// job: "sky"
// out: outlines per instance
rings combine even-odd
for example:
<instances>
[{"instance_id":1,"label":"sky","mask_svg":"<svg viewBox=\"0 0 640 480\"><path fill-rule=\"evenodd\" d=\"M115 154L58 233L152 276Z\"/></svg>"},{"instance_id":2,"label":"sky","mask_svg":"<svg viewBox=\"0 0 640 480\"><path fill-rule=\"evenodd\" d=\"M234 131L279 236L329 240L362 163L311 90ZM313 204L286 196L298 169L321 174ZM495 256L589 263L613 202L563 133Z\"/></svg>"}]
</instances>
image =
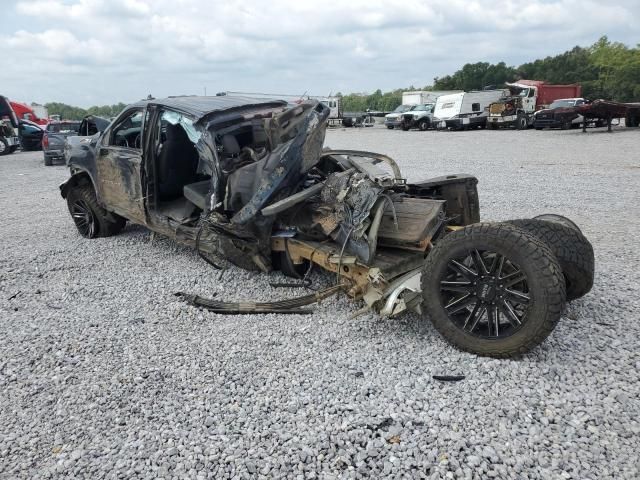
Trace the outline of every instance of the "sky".
<instances>
[{"instance_id":1,"label":"sky","mask_svg":"<svg viewBox=\"0 0 640 480\"><path fill-rule=\"evenodd\" d=\"M131 103L151 94L156 97L229 91L324 95L335 93L386 91L411 85L421 87L432 83L434 77L452 73L466 63L503 61L514 66L573 48L593 44L602 34L633 47L640 42L640 0L536 0L522 1L500 0L222 0L0 0L0 44L3 52L0 67L0 93L14 100L43 103L57 101L83 107L121 102Z\"/></svg>"}]
</instances>

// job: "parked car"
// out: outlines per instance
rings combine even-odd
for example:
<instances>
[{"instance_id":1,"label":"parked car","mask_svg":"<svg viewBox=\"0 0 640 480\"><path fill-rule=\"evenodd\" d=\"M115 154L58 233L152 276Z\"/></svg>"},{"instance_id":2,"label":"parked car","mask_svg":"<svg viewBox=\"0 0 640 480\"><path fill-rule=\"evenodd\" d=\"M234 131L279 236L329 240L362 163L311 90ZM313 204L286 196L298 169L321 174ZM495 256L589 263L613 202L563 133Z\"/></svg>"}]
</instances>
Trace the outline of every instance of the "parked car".
<instances>
[{"instance_id":1,"label":"parked car","mask_svg":"<svg viewBox=\"0 0 640 480\"><path fill-rule=\"evenodd\" d=\"M386 115L385 114L385 118L384 125L389 129L393 129L400 126L402 122L401 119L401 114L407 112L416 105L404 104L399 106L392 112Z\"/></svg>"},{"instance_id":2,"label":"parked car","mask_svg":"<svg viewBox=\"0 0 640 480\"><path fill-rule=\"evenodd\" d=\"M80 125L80 121L56 121L48 124L43 135L42 144L44 159L44 166L52 166L54 161L64 159L64 145L66 137L74 135L78 135Z\"/></svg>"},{"instance_id":3,"label":"parked car","mask_svg":"<svg viewBox=\"0 0 640 480\"><path fill-rule=\"evenodd\" d=\"M427 103L416 105L406 112L400 115L401 122L400 126L402 130L406 131L413 128L417 128L423 131L427 130L433 126L433 111L435 103Z\"/></svg>"},{"instance_id":4,"label":"parked car","mask_svg":"<svg viewBox=\"0 0 640 480\"><path fill-rule=\"evenodd\" d=\"M42 140L44 133L44 131L42 127L34 122L27 120L19 120L18 134L22 150L26 151L31 150L42 150Z\"/></svg>"},{"instance_id":5,"label":"parked car","mask_svg":"<svg viewBox=\"0 0 640 480\"><path fill-rule=\"evenodd\" d=\"M95 146L99 134L105 130L112 121L92 114L84 117L78 129L78 135L69 135L64 139L63 156L65 160L65 164L68 164L69 154L72 152L82 152L89 151Z\"/></svg>"},{"instance_id":6,"label":"parked car","mask_svg":"<svg viewBox=\"0 0 640 480\"><path fill-rule=\"evenodd\" d=\"M584 117L581 115L577 115L571 120L564 118L564 116L555 115L556 109L560 108L575 107L589 103L583 98L567 98L555 100L547 108L536 111L533 115L533 125L536 130L540 130L544 128L556 128L567 129L578 126L584 121Z\"/></svg>"},{"instance_id":7,"label":"parked car","mask_svg":"<svg viewBox=\"0 0 640 480\"><path fill-rule=\"evenodd\" d=\"M117 234L129 220L193 247L214 269L228 263L247 269L267 272L275 268L305 281L314 264L330 273L336 284L312 294L282 301L262 302L228 302L178 292L183 301L220 313L310 313L304 307L339 292L364 301L368 309L390 317L409 310L425 315L446 339L463 350L496 357L518 355L541 343L553 330L564 310L565 300L586 294L593 283L593 249L570 220L555 216L515 223L480 223L477 178L461 174L408 183L393 158L372 152L323 148L330 108L312 99L290 108L284 101L233 97L189 97L144 101L128 106L103 132L76 146L69 154L70 178L59 187L79 234L89 239Z\"/></svg>"}]
</instances>

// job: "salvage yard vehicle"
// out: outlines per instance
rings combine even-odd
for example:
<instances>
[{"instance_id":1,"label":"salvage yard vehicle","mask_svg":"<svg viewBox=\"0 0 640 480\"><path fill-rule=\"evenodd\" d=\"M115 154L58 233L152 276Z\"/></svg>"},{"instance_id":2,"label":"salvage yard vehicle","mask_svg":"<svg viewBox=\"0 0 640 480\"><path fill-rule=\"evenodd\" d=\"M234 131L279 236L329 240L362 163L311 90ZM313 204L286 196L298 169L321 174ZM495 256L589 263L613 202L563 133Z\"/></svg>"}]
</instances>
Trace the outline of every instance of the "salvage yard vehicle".
<instances>
[{"instance_id":1,"label":"salvage yard vehicle","mask_svg":"<svg viewBox=\"0 0 640 480\"><path fill-rule=\"evenodd\" d=\"M399 106L392 112L386 115L385 114L385 118L384 125L389 129L393 129L400 126L402 122L401 117L402 119L402 114L412 109L415 106L413 105L404 104Z\"/></svg>"},{"instance_id":2,"label":"salvage yard vehicle","mask_svg":"<svg viewBox=\"0 0 640 480\"><path fill-rule=\"evenodd\" d=\"M417 128L422 131L425 131L432 127L433 123L433 112L434 106L433 102L428 104L420 104L413 107L408 111L400 115L400 119L401 121L400 126L403 131L406 131L413 128Z\"/></svg>"},{"instance_id":3,"label":"salvage yard vehicle","mask_svg":"<svg viewBox=\"0 0 640 480\"><path fill-rule=\"evenodd\" d=\"M554 109L553 114L560 122L569 122L578 117L583 117L582 127L584 133L588 123L593 123L597 126L606 126L611 132L612 120L624 118L626 127L631 128L640 127L640 103L636 102L627 103L617 102L600 99L592 102L574 106L566 107L561 107Z\"/></svg>"},{"instance_id":4,"label":"salvage yard vehicle","mask_svg":"<svg viewBox=\"0 0 640 480\"><path fill-rule=\"evenodd\" d=\"M282 101L226 96L218 97L174 97L129 105L103 132L71 150L68 159L71 176L60 188L79 233L88 239L118 234L128 220L191 246L215 269L230 263L245 269L266 272L277 269L298 280L296 286L308 286L309 273L315 265L335 275L335 285L297 298L272 302L225 302L182 293L182 300L218 313L311 313L304 307L341 291L365 304L365 308L389 317L408 310L428 316L437 330L458 348L483 355L506 357L522 353L544 341L560 319L567 298L577 298L589 292L593 278L593 250L582 234L567 218L556 216L505 223L480 223L476 177L456 174L408 184L393 158L372 152L322 148L330 109L313 99L291 107Z\"/></svg>"},{"instance_id":5,"label":"salvage yard vehicle","mask_svg":"<svg viewBox=\"0 0 640 480\"><path fill-rule=\"evenodd\" d=\"M94 115L88 115L83 118L78 127L76 135L66 135L63 140L61 156L68 165L67 157L70 152L74 151L91 150L92 137L96 136L104 131L110 123L110 120ZM45 156L45 165L47 165L46 160Z\"/></svg>"},{"instance_id":6,"label":"salvage yard vehicle","mask_svg":"<svg viewBox=\"0 0 640 480\"><path fill-rule=\"evenodd\" d=\"M581 96L581 86L576 84L564 85L555 85L537 80L521 80L513 83L505 83L509 90L509 95L489 105L489 116L487 120L487 126L491 129L496 129L500 127L509 127L513 126L520 130L529 128L534 122L534 116L536 111L547 108L555 100L568 97L575 98Z\"/></svg>"},{"instance_id":7,"label":"salvage yard vehicle","mask_svg":"<svg viewBox=\"0 0 640 480\"><path fill-rule=\"evenodd\" d=\"M19 120L18 132L20 144L23 151L42 150L42 141L44 133L43 126L28 120Z\"/></svg>"},{"instance_id":8,"label":"salvage yard vehicle","mask_svg":"<svg viewBox=\"0 0 640 480\"><path fill-rule=\"evenodd\" d=\"M471 128L485 128L487 120L488 108L491 103L497 101L505 96L506 90L483 90L481 91L473 91L440 96L436 102L433 114L436 127L440 129L467 130Z\"/></svg>"},{"instance_id":9,"label":"salvage yard vehicle","mask_svg":"<svg viewBox=\"0 0 640 480\"><path fill-rule=\"evenodd\" d=\"M8 99L5 97L0 95L0 155L5 155L15 152L19 146L19 138L15 131L19 125L17 116L13 110Z\"/></svg>"},{"instance_id":10,"label":"salvage yard vehicle","mask_svg":"<svg viewBox=\"0 0 640 480\"><path fill-rule=\"evenodd\" d=\"M71 136L78 135L80 125L80 121L52 121L45 127L45 131L42 140L43 153L45 166L51 166L55 160L64 160L64 144L66 137Z\"/></svg>"},{"instance_id":11,"label":"salvage yard vehicle","mask_svg":"<svg viewBox=\"0 0 640 480\"><path fill-rule=\"evenodd\" d=\"M589 102L583 98L568 98L566 99L559 99L552 102L548 107L535 112L533 118L533 125L535 129L540 130L546 128L554 128L569 129L575 126L579 126L583 122L584 117L580 115L576 115L575 118L569 120L558 117L554 114L561 108L579 106Z\"/></svg>"}]
</instances>

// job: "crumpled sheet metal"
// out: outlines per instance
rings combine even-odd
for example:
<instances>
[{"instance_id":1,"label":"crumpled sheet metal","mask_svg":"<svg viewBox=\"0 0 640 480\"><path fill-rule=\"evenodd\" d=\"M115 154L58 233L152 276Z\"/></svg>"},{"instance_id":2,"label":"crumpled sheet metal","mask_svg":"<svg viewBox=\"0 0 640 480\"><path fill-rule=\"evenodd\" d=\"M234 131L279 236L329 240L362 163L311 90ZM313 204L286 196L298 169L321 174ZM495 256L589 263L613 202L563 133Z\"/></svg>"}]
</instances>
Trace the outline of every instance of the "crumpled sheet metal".
<instances>
[{"instance_id":1,"label":"crumpled sheet metal","mask_svg":"<svg viewBox=\"0 0 640 480\"><path fill-rule=\"evenodd\" d=\"M332 175L328 177L320 195L320 204L314 218L315 222L340 245L345 245L345 250L354 255L362 262L367 262L369 258L369 245L365 233L369 225L369 216L373 206L383 192L385 190L362 173L355 173L349 176Z\"/></svg>"}]
</instances>

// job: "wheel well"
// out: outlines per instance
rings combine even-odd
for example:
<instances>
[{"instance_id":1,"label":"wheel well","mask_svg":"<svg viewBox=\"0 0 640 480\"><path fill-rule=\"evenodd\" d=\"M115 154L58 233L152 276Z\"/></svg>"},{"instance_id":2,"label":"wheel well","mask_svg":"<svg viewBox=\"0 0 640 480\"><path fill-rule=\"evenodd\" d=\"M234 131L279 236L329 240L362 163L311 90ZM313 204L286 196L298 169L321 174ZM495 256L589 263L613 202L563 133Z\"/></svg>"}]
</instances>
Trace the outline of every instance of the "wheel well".
<instances>
[{"instance_id":1,"label":"wheel well","mask_svg":"<svg viewBox=\"0 0 640 480\"><path fill-rule=\"evenodd\" d=\"M81 185L91 185L97 195L97 191L89 174L85 171L80 171L73 174L69 180L68 180L60 186L61 192L62 197L66 199L69 189L76 186Z\"/></svg>"}]
</instances>

